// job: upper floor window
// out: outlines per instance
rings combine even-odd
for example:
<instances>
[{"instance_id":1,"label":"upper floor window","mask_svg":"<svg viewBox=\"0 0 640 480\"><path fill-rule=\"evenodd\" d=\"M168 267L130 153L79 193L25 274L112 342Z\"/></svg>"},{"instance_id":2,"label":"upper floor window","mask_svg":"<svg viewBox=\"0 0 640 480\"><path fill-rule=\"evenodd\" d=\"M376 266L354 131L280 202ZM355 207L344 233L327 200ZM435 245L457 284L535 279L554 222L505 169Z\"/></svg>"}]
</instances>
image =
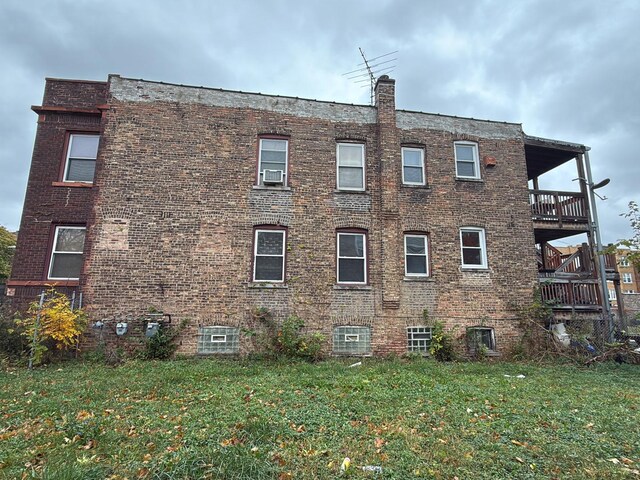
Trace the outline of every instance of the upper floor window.
<instances>
[{"instance_id":1,"label":"upper floor window","mask_svg":"<svg viewBox=\"0 0 640 480\"><path fill-rule=\"evenodd\" d=\"M258 185L287 185L288 181L287 169L288 165L288 140L284 139L270 138L261 138L259 142Z\"/></svg>"},{"instance_id":2,"label":"upper floor window","mask_svg":"<svg viewBox=\"0 0 640 480\"><path fill-rule=\"evenodd\" d=\"M344 190L365 191L365 164L364 145L352 143L337 143L337 189Z\"/></svg>"},{"instance_id":3,"label":"upper floor window","mask_svg":"<svg viewBox=\"0 0 640 480\"><path fill-rule=\"evenodd\" d=\"M476 179L480 179L480 173L478 151L477 143L460 141L454 143L456 167L456 176L459 178Z\"/></svg>"},{"instance_id":4,"label":"upper floor window","mask_svg":"<svg viewBox=\"0 0 640 480\"><path fill-rule=\"evenodd\" d=\"M85 227L73 226L57 226L55 231L51 256L48 274L48 279L57 280L78 280L81 272L83 260L83 253L86 229Z\"/></svg>"},{"instance_id":5,"label":"upper floor window","mask_svg":"<svg viewBox=\"0 0 640 480\"><path fill-rule=\"evenodd\" d=\"M625 255L625 257L621 257L620 262L620 266L624 267L628 267L630 264L628 259Z\"/></svg>"},{"instance_id":6,"label":"upper floor window","mask_svg":"<svg viewBox=\"0 0 640 480\"><path fill-rule=\"evenodd\" d=\"M337 282L349 284L367 284L367 274L366 235L363 233L347 232L337 232Z\"/></svg>"},{"instance_id":7,"label":"upper floor window","mask_svg":"<svg viewBox=\"0 0 640 480\"><path fill-rule=\"evenodd\" d=\"M402 147L402 178L403 184L410 185L425 185L424 158L424 150L420 148Z\"/></svg>"},{"instance_id":8,"label":"upper floor window","mask_svg":"<svg viewBox=\"0 0 640 480\"><path fill-rule=\"evenodd\" d=\"M284 282L285 246L286 232L282 229L256 229L254 243L253 281L258 282Z\"/></svg>"},{"instance_id":9,"label":"upper floor window","mask_svg":"<svg viewBox=\"0 0 640 480\"><path fill-rule=\"evenodd\" d=\"M428 240L426 235L422 234L407 234L404 236L405 250L405 275L410 276L429 276L428 259Z\"/></svg>"},{"instance_id":10,"label":"upper floor window","mask_svg":"<svg viewBox=\"0 0 640 480\"><path fill-rule=\"evenodd\" d=\"M469 227L464 227L460 229L460 235L462 262L462 267L479 268L487 268L487 261L485 237L485 232L483 228Z\"/></svg>"},{"instance_id":11,"label":"upper floor window","mask_svg":"<svg viewBox=\"0 0 640 480\"><path fill-rule=\"evenodd\" d=\"M63 180L67 182L79 182L92 183L94 178L95 169L98 147L100 136L95 134L70 134L69 139L65 165Z\"/></svg>"},{"instance_id":12,"label":"upper floor window","mask_svg":"<svg viewBox=\"0 0 640 480\"><path fill-rule=\"evenodd\" d=\"M622 275L622 279L623 283L633 283L633 281L631 273L623 273Z\"/></svg>"}]
</instances>

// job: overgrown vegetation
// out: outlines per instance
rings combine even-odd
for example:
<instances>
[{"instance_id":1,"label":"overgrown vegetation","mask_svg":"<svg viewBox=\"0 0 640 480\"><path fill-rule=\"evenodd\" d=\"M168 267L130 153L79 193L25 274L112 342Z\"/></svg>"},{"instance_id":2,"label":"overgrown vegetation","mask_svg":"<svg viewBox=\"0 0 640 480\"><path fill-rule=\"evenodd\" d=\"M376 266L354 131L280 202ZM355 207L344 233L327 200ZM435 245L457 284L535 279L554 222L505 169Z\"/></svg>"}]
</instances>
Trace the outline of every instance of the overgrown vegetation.
<instances>
[{"instance_id":1,"label":"overgrown vegetation","mask_svg":"<svg viewBox=\"0 0 640 480\"><path fill-rule=\"evenodd\" d=\"M51 287L45 294L44 302L41 307L38 300L30 303L26 318L16 318L15 323L26 342L34 364L36 365L42 362L44 353L51 349L64 350L77 350L79 338L87 326L87 317L83 309L73 309L68 297Z\"/></svg>"},{"instance_id":2,"label":"overgrown vegetation","mask_svg":"<svg viewBox=\"0 0 640 480\"><path fill-rule=\"evenodd\" d=\"M437 321L433 323L432 338L429 350L430 355L436 360L446 362L455 360L457 356L455 349L455 344L453 334L445 329L443 322Z\"/></svg>"},{"instance_id":3,"label":"overgrown vegetation","mask_svg":"<svg viewBox=\"0 0 640 480\"><path fill-rule=\"evenodd\" d=\"M0 478L140 479L334 479L338 478L431 479L561 478L568 479L638 478L640 457L638 369L630 365L600 364L587 369L566 365L540 367L513 363L439 363L431 360L393 361L364 360L358 368L347 368L351 361L335 361L318 363L210 360L155 362L131 361L118 368L70 363L30 371L14 370L0 373L8 380L0 383ZM367 465L381 466L383 473L377 476L358 468ZM339 466L347 455L351 460L350 472L342 476Z\"/></svg>"},{"instance_id":4,"label":"overgrown vegetation","mask_svg":"<svg viewBox=\"0 0 640 480\"><path fill-rule=\"evenodd\" d=\"M257 336L257 344L268 354L275 357L300 358L313 361L317 361L323 357L323 349L327 338L319 332L304 333L305 323L298 315L290 315L280 323L274 319L272 314L266 308L255 308L252 315L262 326L262 330L258 332L245 332Z\"/></svg>"},{"instance_id":5,"label":"overgrown vegetation","mask_svg":"<svg viewBox=\"0 0 640 480\"><path fill-rule=\"evenodd\" d=\"M180 334L188 324L188 320L184 319L178 325L174 326L159 321L158 331L153 336L145 338L142 345L142 349L138 352L138 358L146 360L163 360L171 358L175 353L178 347L177 339Z\"/></svg>"},{"instance_id":6,"label":"overgrown vegetation","mask_svg":"<svg viewBox=\"0 0 640 480\"><path fill-rule=\"evenodd\" d=\"M627 259L635 268L640 270L640 208L637 202L631 201L628 205L628 212L620 215L630 220L629 221L633 232L632 238L622 239L615 244L607 248L604 252L615 254L617 249L621 248L625 248L630 250L626 257Z\"/></svg>"},{"instance_id":7,"label":"overgrown vegetation","mask_svg":"<svg viewBox=\"0 0 640 480\"><path fill-rule=\"evenodd\" d=\"M15 249L16 241L16 235L13 233L8 231L5 227L0 225L0 284L3 284L9 278L11 270L12 261Z\"/></svg>"}]
</instances>

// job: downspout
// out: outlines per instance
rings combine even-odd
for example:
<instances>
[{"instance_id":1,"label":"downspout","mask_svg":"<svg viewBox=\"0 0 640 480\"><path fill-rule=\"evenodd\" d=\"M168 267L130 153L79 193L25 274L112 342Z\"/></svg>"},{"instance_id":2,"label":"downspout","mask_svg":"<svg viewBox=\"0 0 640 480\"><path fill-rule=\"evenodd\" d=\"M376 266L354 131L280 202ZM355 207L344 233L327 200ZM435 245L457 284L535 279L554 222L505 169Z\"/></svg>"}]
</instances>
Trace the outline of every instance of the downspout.
<instances>
[{"instance_id":1,"label":"downspout","mask_svg":"<svg viewBox=\"0 0 640 480\"><path fill-rule=\"evenodd\" d=\"M584 146L584 161L587 178L587 182L590 204L591 222L590 226L593 232L596 242L596 253L598 260L598 275L602 301L603 311L603 315L606 327L606 331L603 337L605 342L613 343L614 326L608 294L608 287L606 281L606 271L604 257L601 253L603 249L600 232L594 191L593 190L593 182L589 158L590 147Z\"/></svg>"}]
</instances>

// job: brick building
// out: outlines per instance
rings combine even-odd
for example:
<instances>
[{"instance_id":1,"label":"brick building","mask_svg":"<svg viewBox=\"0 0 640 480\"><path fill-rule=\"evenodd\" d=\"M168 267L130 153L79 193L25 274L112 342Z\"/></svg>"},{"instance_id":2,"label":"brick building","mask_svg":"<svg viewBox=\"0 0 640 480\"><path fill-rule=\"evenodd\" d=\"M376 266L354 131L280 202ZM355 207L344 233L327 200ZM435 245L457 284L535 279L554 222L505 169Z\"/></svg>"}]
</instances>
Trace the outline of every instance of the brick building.
<instances>
[{"instance_id":1,"label":"brick building","mask_svg":"<svg viewBox=\"0 0 640 480\"><path fill-rule=\"evenodd\" d=\"M141 335L146 324L140 318L151 307L191 322L180 338L183 353L247 352L253 346L242 330L257 327L253 310L267 308L277 320L295 313L305 320L308 329L327 335L327 350L337 354L380 354L425 350L435 318L465 339L471 332L494 353L504 352L521 334L515 317L518 307L529 303L541 269L546 284L556 282L543 293L556 299L558 309L575 308L577 300L563 279L554 279L544 262L544 246L550 240L589 230L585 146L524 135L521 125L399 110L395 106L395 81L385 76L377 81L374 106L355 105L135 80L113 75L105 82L47 79L43 104L34 108L39 122L14 267L7 294L18 304L52 283L81 299L94 320L105 319L104 338L115 339L115 323L128 318L128 335ZM579 193L538 191L537 177L570 160L575 160L581 180ZM578 308L602 314L597 284L590 280L577 287L583 293Z\"/></svg>"}]
</instances>

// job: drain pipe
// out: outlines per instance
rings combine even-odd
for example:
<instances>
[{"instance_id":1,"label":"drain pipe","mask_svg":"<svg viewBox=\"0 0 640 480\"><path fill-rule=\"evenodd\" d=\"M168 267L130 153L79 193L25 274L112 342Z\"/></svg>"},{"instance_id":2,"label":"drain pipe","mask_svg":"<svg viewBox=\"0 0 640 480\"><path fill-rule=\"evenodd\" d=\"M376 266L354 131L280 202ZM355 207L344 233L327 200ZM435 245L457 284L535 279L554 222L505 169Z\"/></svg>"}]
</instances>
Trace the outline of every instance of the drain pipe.
<instances>
[{"instance_id":1,"label":"drain pipe","mask_svg":"<svg viewBox=\"0 0 640 480\"><path fill-rule=\"evenodd\" d=\"M613 319L611 313L611 306L609 300L604 257L601 253L603 249L595 200L594 187L589 158L590 147L584 146L584 159L589 196L591 217L591 229L594 235L596 243L596 253L598 260L598 272L603 308L604 308L603 315L606 327L606 331L603 337L605 341L609 343L613 342L614 326Z\"/></svg>"}]
</instances>

